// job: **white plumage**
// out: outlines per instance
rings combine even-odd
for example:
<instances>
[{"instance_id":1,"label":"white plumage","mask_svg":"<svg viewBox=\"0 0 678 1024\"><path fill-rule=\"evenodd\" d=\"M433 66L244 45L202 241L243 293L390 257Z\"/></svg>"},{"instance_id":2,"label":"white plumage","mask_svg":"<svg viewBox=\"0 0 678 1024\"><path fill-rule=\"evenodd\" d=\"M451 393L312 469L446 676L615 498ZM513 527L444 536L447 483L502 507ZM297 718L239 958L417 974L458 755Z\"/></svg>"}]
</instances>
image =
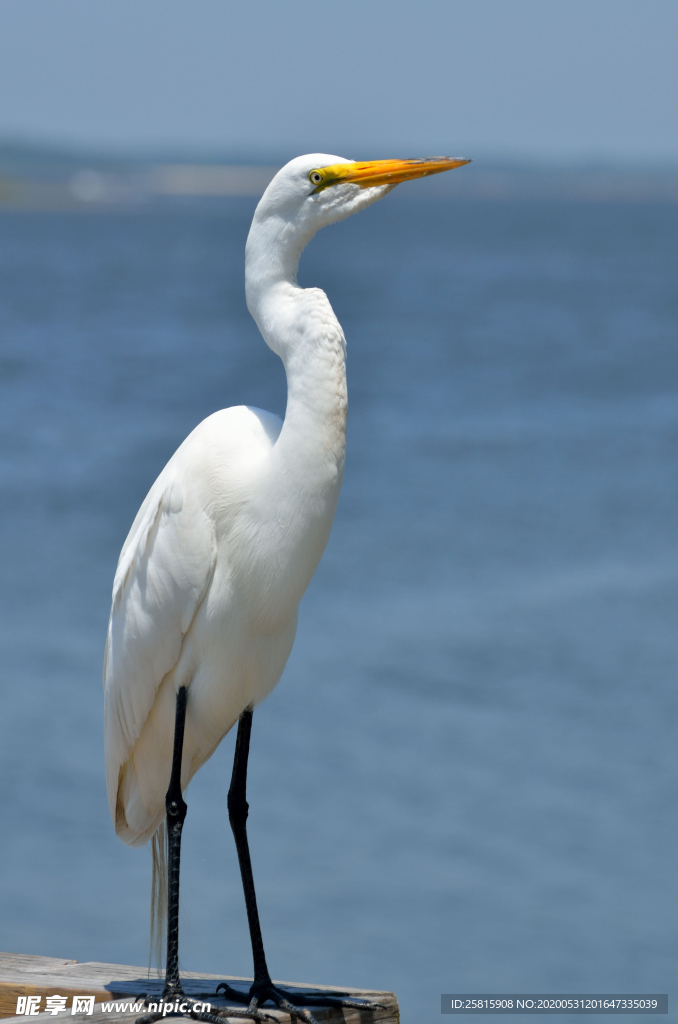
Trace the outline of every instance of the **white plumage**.
<instances>
[{"instance_id":1,"label":"white plumage","mask_svg":"<svg viewBox=\"0 0 678 1024\"><path fill-rule=\"evenodd\" d=\"M181 780L182 790L246 709L264 699L279 680L294 642L299 602L326 546L335 512L344 467L346 414L345 347L343 332L323 291L298 287L295 274L302 250L318 229L359 210L386 194L397 181L457 166L464 161L382 161L357 165L338 157L316 154L291 161L272 181L257 208L246 248L247 304L267 344L284 360L289 398L284 423L276 416L254 408L234 407L210 415L186 439L152 486L124 543L115 579L104 669L106 770L110 807L118 836L131 846L145 843L163 821L171 765L176 696L179 687L189 687Z\"/></svg>"}]
</instances>

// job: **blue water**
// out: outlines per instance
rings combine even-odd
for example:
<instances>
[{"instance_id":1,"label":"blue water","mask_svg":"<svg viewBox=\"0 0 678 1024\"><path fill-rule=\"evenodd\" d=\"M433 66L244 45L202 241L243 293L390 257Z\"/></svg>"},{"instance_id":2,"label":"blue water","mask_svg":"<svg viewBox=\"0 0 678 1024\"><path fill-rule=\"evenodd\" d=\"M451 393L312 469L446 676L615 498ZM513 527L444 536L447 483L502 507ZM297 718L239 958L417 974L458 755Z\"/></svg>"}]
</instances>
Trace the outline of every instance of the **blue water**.
<instances>
[{"instance_id":1,"label":"blue water","mask_svg":"<svg viewBox=\"0 0 678 1024\"><path fill-rule=\"evenodd\" d=\"M656 204L455 202L408 198L405 192L318 236L302 259L300 281L326 288L349 343L350 420L346 479L331 543L303 604L297 644L280 686L255 714L250 785L250 834L269 961L274 977L396 990L407 1024L439 1021L441 992L668 992L678 998L676 727L678 643L678 352L678 206ZM13 213L0 215L0 407L1 947L18 952L146 964L150 857L120 844L109 821L102 767L102 648L116 557L139 503L168 457L197 422L217 408L245 402L284 412L284 375L247 315L243 294L243 247L254 203L236 200L108 214ZM182 959L186 968L246 975L251 971L245 916L226 810L232 736L190 786L183 862Z\"/></svg>"}]
</instances>

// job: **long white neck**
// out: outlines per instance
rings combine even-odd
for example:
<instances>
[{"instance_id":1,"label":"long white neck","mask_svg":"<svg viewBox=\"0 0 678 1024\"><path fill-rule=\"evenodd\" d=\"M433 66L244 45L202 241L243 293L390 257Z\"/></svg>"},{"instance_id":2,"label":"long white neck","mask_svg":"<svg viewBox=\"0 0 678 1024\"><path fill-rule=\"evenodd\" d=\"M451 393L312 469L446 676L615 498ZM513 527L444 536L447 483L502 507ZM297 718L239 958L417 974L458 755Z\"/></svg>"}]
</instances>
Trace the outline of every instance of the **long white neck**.
<instances>
[{"instance_id":1,"label":"long white neck","mask_svg":"<svg viewBox=\"0 0 678 1024\"><path fill-rule=\"evenodd\" d=\"M284 425L275 447L276 457L284 462L286 470L307 495L310 489L321 499L336 503L344 465L347 404L344 334L323 291L314 288L301 289L296 278L300 255L313 233L281 217L270 216L260 219L255 216L248 239L246 253L246 291L248 307L269 347L281 357L287 375L288 395Z\"/></svg>"}]
</instances>

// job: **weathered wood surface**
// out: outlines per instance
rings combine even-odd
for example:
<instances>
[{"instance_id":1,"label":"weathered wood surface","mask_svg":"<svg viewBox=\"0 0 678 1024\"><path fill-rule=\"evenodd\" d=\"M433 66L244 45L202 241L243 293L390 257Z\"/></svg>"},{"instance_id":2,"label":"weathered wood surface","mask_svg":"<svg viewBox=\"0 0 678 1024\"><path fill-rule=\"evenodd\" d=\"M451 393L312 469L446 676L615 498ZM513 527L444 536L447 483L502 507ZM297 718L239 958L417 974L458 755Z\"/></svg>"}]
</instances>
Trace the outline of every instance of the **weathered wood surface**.
<instances>
[{"instance_id":1,"label":"weathered wood surface","mask_svg":"<svg viewBox=\"0 0 678 1024\"><path fill-rule=\"evenodd\" d=\"M92 962L82 963L71 960L6 953L0 953L0 1017L4 1018L4 1024L44 1024L61 1021L76 1024L133 1023L138 1013L104 1012L101 1004L119 1000L133 1000L141 993L159 997L163 987L162 977L150 976L146 968ZM384 1008L368 1011L345 1008L338 1010L325 1007L309 1008L320 1024L399 1024L399 1012L395 994L387 992L343 988L340 993L382 1004ZM246 991L251 980L220 975L185 972L182 977L186 994L212 1003L213 1011L234 1024L243 1024L242 1019L228 1018L225 998L214 996L216 985L225 980L234 987ZM39 1015L15 1016L18 996L41 996ZM94 1014L71 1014L73 995L96 996ZM67 996L67 1009L55 1015L44 1012L45 997L53 995ZM313 993L333 994L340 990L318 985L305 985L280 982L287 990ZM264 1010L282 1024L291 1021L288 1015L267 1006Z\"/></svg>"}]
</instances>

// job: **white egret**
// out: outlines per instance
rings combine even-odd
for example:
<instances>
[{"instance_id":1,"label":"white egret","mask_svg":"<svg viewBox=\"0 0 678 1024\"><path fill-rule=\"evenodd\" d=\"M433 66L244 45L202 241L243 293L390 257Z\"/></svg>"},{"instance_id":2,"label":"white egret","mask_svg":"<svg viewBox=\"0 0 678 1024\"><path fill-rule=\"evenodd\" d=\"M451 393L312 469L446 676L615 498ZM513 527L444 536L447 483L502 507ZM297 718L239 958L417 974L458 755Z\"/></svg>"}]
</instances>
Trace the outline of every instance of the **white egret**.
<instances>
[{"instance_id":1,"label":"white egret","mask_svg":"<svg viewBox=\"0 0 678 1024\"><path fill-rule=\"evenodd\" d=\"M299 604L328 542L344 469L347 405L344 335L325 294L317 288L302 289L295 280L300 254L317 230L360 210L386 195L397 183L454 168L469 161L449 158L352 162L336 156L313 154L294 159L277 173L256 208L246 247L246 292L248 308L268 345L284 362L289 390L285 418L243 405L216 412L197 426L163 469L138 512L121 552L115 580L104 667L106 768L109 804L118 837L136 847L153 837L158 851L167 828L168 887L165 1001L182 994L178 963L179 840L187 808L181 793L235 723L239 722L228 809L239 858L254 959L254 981L237 1015L261 1021L268 1016L259 1008L267 1001L312 1024L312 1014L271 983L262 943L246 831L246 776L253 708L271 692L282 674L294 642ZM333 1005L357 1005L338 995ZM223 985L229 998L240 995Z\"/></svg>"}]
</instances>

